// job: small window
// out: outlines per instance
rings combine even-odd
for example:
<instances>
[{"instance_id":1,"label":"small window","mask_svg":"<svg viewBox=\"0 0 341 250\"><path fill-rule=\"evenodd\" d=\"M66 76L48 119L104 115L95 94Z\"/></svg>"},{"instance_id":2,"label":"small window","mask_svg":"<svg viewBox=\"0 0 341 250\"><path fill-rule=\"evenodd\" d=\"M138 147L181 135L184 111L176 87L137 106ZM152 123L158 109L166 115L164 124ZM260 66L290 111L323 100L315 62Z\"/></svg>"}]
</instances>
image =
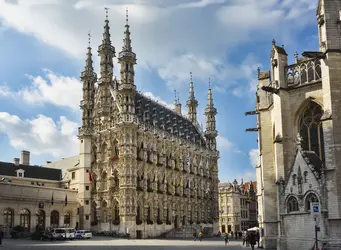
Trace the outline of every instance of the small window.
<instances>
[{"instance_id":1,"label":"small window","mask_svg":"<svg viewBox=\"0 0 341 250\"><path fill-rule=\"evenodd\" d=\"M292 212L296 212L299 211L299 208L297 199L294 197L292 196L288 199L287 204L287 209L288 213Z\"/></svg>"},{"instance_id":2,"label":"small window","mask_svg":"<svg viewBox=\"0 0 341 250\"><path fill-rule=\"evenodd\" d=\"M86 173L89 173L89 170L87 168Z\"/></svg>"},{"instance_id":3,"label":"small window","mask_svg":"<svg viewBox=\"0 0 341 250\"><path fill-rule=\"evenodd\" d=\"M18 177L23 177L23 173L21 172L19 172L18 175Z\"/></svg>"},{"instance_id":4,"label":"small window","mask_svg":"<svg viewBox=\"0 0 341 250\"><path fill-rule=\"evenodd\" d=\"M308 180L307 175L308 177L308 173L306 170L304 173L304 183L307 183Z\"/></svg>"},{"instance_id":5,"label":"small window","mask_svg":"<svg viewBox=\"0 0 341 250\"><path fill-rule=\"evenodd\" d=\"M86 186L86 190L89 191L89 186Z\"/></svg>"},{"instance_id":6,"label":"small window","mask_svg":"<svg viewBox=\"0 0 341 250\"><path fill-rule=\"evenodd\" d=\"M72 172L72 180L76 179L75 178L75 172Z\"/></svg>"},{"instance_id":7,"label":"small window","mask_svg":"<svg viewBox=\"0 0 341 250\"><path fill-rule=\"evenodd\" d=\"M89 200L86 200L85 203L87 205L89 205Z\"/></svg>"},{"instance_id":8,"label":"small window","mask_svg":"<svg viewBox=\"0 0 341 250\"><path fill-rule=\"evenodd\" d=\"M296 185L296 177L297 177L295 173L292 177L292 184L295 185Z\"/></svg>"},{"instance_id":9,"label":"small window","mask_svg":"<svg viewBox=\"0 0 341 250\"><path fill-rule=\"evenodd\" d=\"M85 216L87 221L88 219L89 221L89 216L88 215Z\"/></svg>"}]
</instances>

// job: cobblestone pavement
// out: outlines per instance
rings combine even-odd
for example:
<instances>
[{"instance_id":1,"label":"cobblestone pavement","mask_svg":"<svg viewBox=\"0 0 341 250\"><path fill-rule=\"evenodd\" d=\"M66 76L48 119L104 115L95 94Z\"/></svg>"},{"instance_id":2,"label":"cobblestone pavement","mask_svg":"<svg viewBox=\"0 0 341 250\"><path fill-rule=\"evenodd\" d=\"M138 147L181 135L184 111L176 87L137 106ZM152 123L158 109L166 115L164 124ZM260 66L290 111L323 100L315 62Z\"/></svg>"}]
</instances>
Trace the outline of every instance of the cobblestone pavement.
<instances>
[{"instance_id":1,"label":"cobblestone pavement","mask_svg":"<svg viewBox=\"0 0 341 250\"><path fill-rule=\"evenodd\" d=\"M155 239L141 240L113 239L105 237L94 237L93 239L87 240L61 241L39 241L15 239L4 239L2 249L23 249L27 250L31 249L48 250L61 249L65 250L72 249L84 249L88 250L92 249L97 250L103 249L132 250L183 250L192 250L190 249L203 250L228 249L230 250L251 249L243 247L240 241L231 241L226 247L222 239L208 239L201 242L197 241L195 242L191 240L163 240Z\"/></svg>"}]
</instances>

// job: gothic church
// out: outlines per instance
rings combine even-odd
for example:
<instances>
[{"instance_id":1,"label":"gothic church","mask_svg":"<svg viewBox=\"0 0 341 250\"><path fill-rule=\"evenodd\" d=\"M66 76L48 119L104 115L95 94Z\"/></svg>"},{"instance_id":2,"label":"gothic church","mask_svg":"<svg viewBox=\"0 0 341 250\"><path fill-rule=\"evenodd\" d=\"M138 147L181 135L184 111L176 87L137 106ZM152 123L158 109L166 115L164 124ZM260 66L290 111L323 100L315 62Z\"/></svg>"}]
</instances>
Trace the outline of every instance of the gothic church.
<instances>
[{"instance_id":1,"label":"gothic church","mask_svg":"<svg viewBox=\"0 0 341 250\"><path fill-rule=\"evenodd\" d=\"M260 165L257 169L259 216L263 245L266 249L311 249L315 242L315 225L318 229L317 234L319 248L323 244L336 245L340 248L341 230L341 129L341 110L340 106L341 94L341 45L340 41L341 5L341 0L319 0L317 11L317 17L319 45L319 51L302 52L302 58L295 54L296 62L288 65L288 56L283 45L279 46L273 41L270 59L272 69L264 72L258 71L258 85L256 110L248 114L257 114L257 129L260 154ZM316 220L311 212L313 203L318 203L320 208Z\"/></svg>"}]
</instances>

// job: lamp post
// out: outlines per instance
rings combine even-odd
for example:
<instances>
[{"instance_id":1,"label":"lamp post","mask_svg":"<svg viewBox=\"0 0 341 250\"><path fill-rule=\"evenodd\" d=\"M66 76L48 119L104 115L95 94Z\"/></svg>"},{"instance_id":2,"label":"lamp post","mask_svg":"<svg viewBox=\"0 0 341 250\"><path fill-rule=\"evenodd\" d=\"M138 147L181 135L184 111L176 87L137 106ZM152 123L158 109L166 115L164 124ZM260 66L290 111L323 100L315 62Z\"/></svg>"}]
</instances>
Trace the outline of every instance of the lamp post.
<instances>
[{"instance_id":1,"label":"lamp post","mask_svg":"<svg viewBox=\"0 0 341 250\"><path fill-rule=\"evenodd\" d=\"M219 213L220 221L220 230L218 230L222 232L222 216L224 212L224 210L219 210L218 213Z\"/></svg>"}]
</instances>

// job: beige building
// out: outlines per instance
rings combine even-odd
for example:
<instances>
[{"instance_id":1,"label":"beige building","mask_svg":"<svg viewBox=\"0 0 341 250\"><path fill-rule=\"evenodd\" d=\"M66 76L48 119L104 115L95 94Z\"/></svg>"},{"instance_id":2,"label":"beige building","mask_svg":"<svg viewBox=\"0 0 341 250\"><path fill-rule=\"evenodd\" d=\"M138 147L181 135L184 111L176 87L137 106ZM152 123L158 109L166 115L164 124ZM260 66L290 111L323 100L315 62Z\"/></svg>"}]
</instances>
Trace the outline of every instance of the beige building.
<instances>
[{"instance_id":1,"label":"beige building","mask_svg":"<svg viewBox=\"0 0 341 250\"><path fill-rule=\"evenodd\" d=\"M258 119L257 128L259 138L260 164L257 168L257 172L259 215L259 224L263 228L264 248L291 249L310 249L314 243L316 224L319 230L317 234L320 248L323 242L338 244L340 249L341 230L341 153L341 110L340 106L341 96L341 49L340 40L341 0L319 0L317 11L317 23L319 38L319 51L302 53L303 59L295 55L296 61L293 65L288 63L288 56L284 48L273 41L271 52L271 70L258 73L257 109L249 114L257 114ZM312 204L317 204L315 209L316 223L312 212Z\"/></svg>"},{"instance_id":2,"label":"beige building","mask_svg":"<svg viewBox=\"0 0 341 250\"><path fill-rule=\"evenodd\" d=\"M63 181L61 170L30 165L30 152L26 151L22 151L21 160L15 157L12 163L0 162L0 208L1 214L0 219L0 223L5 229L5 234L8 235L13 228L17 226L21 226L25 232L34 232L37 227L43 228L56 227L67 227L76 228L79 223L77 209L78 205L77 200L77 191L70 190L68 180Z\"/></svg>"},{"instance_id":3,"label":"beige building","mask_svg":"<svg viewBox=\"0 0 341 250\"><path fill-rule=\"evenodd\" d=\"M257 221L258 209L257 201L256 196L256 182L248 182L244 183L243 180L239 185L236 179L234 182L220 183L219 186L219 218L220 232L224 233L227 232L227 233L243 231L258 225Z\"/></svg>"},{"instance_id":4,"label":"beige building","mask_svg":"<svg viewBox=\"0 0 341 250\"><path fill-rule=\"evenodd\" d=\"M100 58L100 79L93 70L91 48L88 48L85 70L80 74L83 85L83 98L81 102L82 118L82 125L79 129L80 155L46 164L47 167L60 168L70 183L70 188L76 190L79 207L79 228L101 231L110 231L129 232L132 237L139 237L157 236L174 228L184 228L188 225L210 229L211 232L218 232L218 163L219 153L216 148L217 133L215 116L217 112L213 104L211 89L208 90L208 102L205 110L206 122L206 131L202 131L197 121L197 109L198 103L194 95L193 80L189 84L190 90L187 102L188 116L182 115L181 105L178 100L174 100L174 111L146 97L137 91L134 81L134 66L136 62L136 56L131 47L129 24L125 26L123 45L122 51L118 53L118 61L120 65L120 81L113 76L113 59L115 55L115 48L110 44L109 21L105 20L103 40L98 50Z\"/></svg>"}]
</instances>

